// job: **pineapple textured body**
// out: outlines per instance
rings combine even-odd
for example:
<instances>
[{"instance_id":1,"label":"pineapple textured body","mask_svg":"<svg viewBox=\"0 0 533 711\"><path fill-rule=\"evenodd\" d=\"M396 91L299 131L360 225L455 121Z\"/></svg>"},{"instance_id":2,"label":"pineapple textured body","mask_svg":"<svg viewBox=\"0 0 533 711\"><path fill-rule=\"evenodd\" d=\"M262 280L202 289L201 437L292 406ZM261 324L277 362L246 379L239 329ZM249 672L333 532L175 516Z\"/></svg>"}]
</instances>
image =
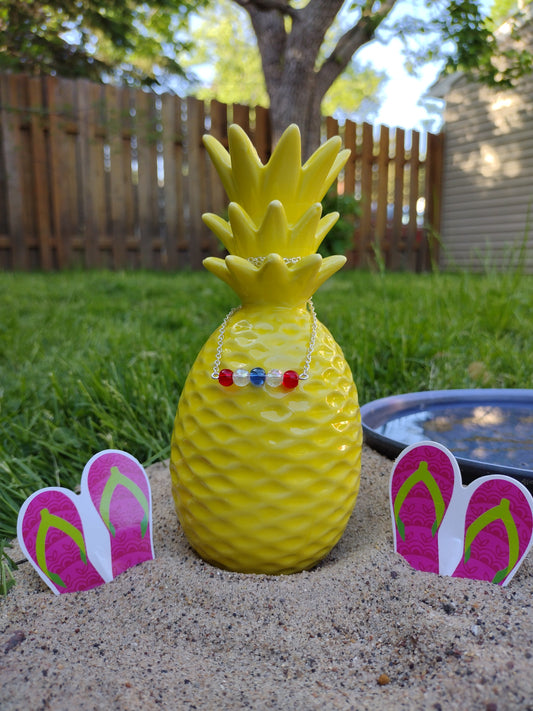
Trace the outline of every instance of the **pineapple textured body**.
<instances>
[{"instance_id":1,"label":"pineapple textured body","mask_svg":"<svg viewBox=\"0 0 533 711\"><path fill-rule=\"evenodd\" d=\"M172 440L171 467L172 489L179 520L190 543L203 558L223 568L254 573L289 573L311 568L339 541L353 508L359 487L361 430L356 389L349 368L338 345L323 324L317 323L315 347L308 381L303 379L295 389L232 385L226 389L210 377L217 345L217 332L206 343L189 374L180 402ZM261 366L265 368L295 369L301 372L311 329L311 317L305 308L279 309L243 308L229 321L222 355L223 365L231 368Z\"/></svg>"}]
</instances>

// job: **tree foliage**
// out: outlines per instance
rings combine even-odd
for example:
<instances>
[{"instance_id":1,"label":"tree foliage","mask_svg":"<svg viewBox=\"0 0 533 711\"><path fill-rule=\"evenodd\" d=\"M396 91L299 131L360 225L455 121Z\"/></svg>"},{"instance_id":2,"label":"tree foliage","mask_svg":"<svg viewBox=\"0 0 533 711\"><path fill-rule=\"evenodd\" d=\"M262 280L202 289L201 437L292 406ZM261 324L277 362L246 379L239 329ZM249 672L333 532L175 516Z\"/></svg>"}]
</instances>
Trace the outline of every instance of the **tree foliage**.
<instances>
[{"instance_id":1,"label":"tree foliage","mask_svg":"<svg viewBox=\"0 0 533 711\"><path fill-rule=\"evenodd\" d=\"M490 10L490 16L496 28L512 17L519 19L516 15L521 15L527 8L527 6L533 5L532 0L493 0Z\"/></svg>"},{"instance_id":2,"label":"tree foliage","mask_svg":"<svg viewBox=\"0 0 533 711\"><path fill-rule=\"evenodd\" d=\"M204 99L216 99L224 103L238 103L253 106L257 105L268 107L269 101L256 40L245 13L241 11L229 0L218 0L203 11L198 21L194 23L191 32L191 48L183 64L195 73L200 79L190 88L196 97Z\"/></svg>"},{"instance_id":3,"label":"tree foliage","mask_svg":"<svg viewBox=\"0 0 533 711\"><path fill-rule=\"evenodd\" d=\"M113 78L128 83L155 85L161 83L165 76L184 74L178 56L187 44L187 38L183 31L188 14L205 4L206 0L86 0L0 0L0 71L20 71L32 74L56 74L71 78L84 77L97 81Z\"/></svg>"},{"instance_id":4,"label":"tree foliage","mask_svg":"<svg viewBox=\"0 0 533 711\"><path fill-rule=\"evenodd\" d=\"M448 15L437 20L436 24L444 41L454 47L446 58L445 71L450 72L461 71L473 78L493 87L506 88L512 87L516 80L533 68L533 56L528 48L520 46L520 36L519 25L514 25L511 33L500 39L497 33L497 23L490 17L485 17L481 14L479 3L472 0L457 2L450 2Z\"/></svg>"},{"instance_id":5,"label":"tree foliage","mask_svg":"<svg viewBox=\"0 0 533 711\"><path fill-rule=\"evenodd\" d=\"M323 116L346 117L352 120L360 120L371 121L379 107L382 85L385 78L384 74L367 66L361 67L354 63L350 63L347 68L332 84L322 101L321 108Z\"/></svg>"}]
</instances>

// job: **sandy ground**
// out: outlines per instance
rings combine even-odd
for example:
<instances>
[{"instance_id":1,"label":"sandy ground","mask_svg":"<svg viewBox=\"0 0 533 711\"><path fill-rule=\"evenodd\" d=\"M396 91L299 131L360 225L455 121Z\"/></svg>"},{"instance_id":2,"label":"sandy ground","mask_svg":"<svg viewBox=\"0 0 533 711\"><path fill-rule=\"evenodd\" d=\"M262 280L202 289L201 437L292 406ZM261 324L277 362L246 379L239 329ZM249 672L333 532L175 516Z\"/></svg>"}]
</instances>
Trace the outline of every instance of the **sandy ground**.
<instances>
[{"instance_id":1,"label":"sandy ground","mask_svg":"<svg viewBox=\"0 0 533 711\"><path fill-rule=\"evenodd\" d=\"M221 571L201 561L189 547L179 527L173 507L166 462L148 468L153 494L155 560L130 569L110 583L88 592L54 596L27 563L16 573L17 585L0 603L0 708L6 710L150 709L274 709L310 711L316 709L460 709L493 711L533 709L533 557L532 553L506 589L484 582L453 579L415 571L393 551L387 487L393 463L365 447L363 454L362 485L355 511L339 544L315 570L291 576L249 576Z\"/></svg>"}]
</instances>

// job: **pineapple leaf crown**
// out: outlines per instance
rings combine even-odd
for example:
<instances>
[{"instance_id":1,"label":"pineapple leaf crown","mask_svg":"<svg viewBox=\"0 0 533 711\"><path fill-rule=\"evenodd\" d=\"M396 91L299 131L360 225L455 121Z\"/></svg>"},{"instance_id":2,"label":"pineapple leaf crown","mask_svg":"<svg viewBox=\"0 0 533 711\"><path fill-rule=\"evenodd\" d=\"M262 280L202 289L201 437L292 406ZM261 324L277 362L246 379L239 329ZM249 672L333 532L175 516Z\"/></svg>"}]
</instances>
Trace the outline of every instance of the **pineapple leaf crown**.
<instances>
[{"instance_id":1,"label":"pineapple leaf crown","mask_svg":"<svg viewBox=\"0 0 533 711\"><path fill-rule=\"evenodd\" d=\"M229 252L225 260L211 257L204 260L205 267L232 287L244 303L293 305L305 302L325 280L344 265L345 256L334 256L323 259L316 251L324 237L338 219L338 213L322 214L321 200L347 161L350 151L341 149L341 140L338 136L327 140L302 167L300 131L296 125L291 125L282 135L267 164L263 164L246 133L239 126L231 125L228 132L229 152L212 136L204 136L204 143L229 198L228 221L211 213L203 215L204 221L219 238Z\"/></svg>"}]
</instances>

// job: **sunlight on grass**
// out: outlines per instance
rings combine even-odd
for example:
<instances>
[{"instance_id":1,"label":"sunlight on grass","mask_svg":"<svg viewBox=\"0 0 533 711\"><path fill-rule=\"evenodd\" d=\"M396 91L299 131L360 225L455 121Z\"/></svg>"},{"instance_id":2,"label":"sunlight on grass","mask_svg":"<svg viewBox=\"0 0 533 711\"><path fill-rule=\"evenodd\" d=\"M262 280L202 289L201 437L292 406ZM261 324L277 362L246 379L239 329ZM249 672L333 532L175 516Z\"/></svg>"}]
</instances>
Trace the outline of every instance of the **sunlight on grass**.
<instances>
[{"instance_id":1,"label":"sunlight on grass","mask_svg":"<svg viewBox=\"0 0 533 711\"><path fill-rule=\"evenodd\" d=\"M168 458L172 426L181 388L201 346L237 300L226 286L205 273L142 273L75 272L54 274L0 274L0 538L14 538L18 509L28 495L42 486L59 485L76 488L85 462L97 451L110 447L127 450L145 464ZM532 387L530 361L533 350L533 279L515 274L483 276L464 274L377 274L343 271L322 287L314 299L319 319L332 331L352 368L362 403L395 393L430 389L487 387Z\"/></svg>"}]
</instances>

